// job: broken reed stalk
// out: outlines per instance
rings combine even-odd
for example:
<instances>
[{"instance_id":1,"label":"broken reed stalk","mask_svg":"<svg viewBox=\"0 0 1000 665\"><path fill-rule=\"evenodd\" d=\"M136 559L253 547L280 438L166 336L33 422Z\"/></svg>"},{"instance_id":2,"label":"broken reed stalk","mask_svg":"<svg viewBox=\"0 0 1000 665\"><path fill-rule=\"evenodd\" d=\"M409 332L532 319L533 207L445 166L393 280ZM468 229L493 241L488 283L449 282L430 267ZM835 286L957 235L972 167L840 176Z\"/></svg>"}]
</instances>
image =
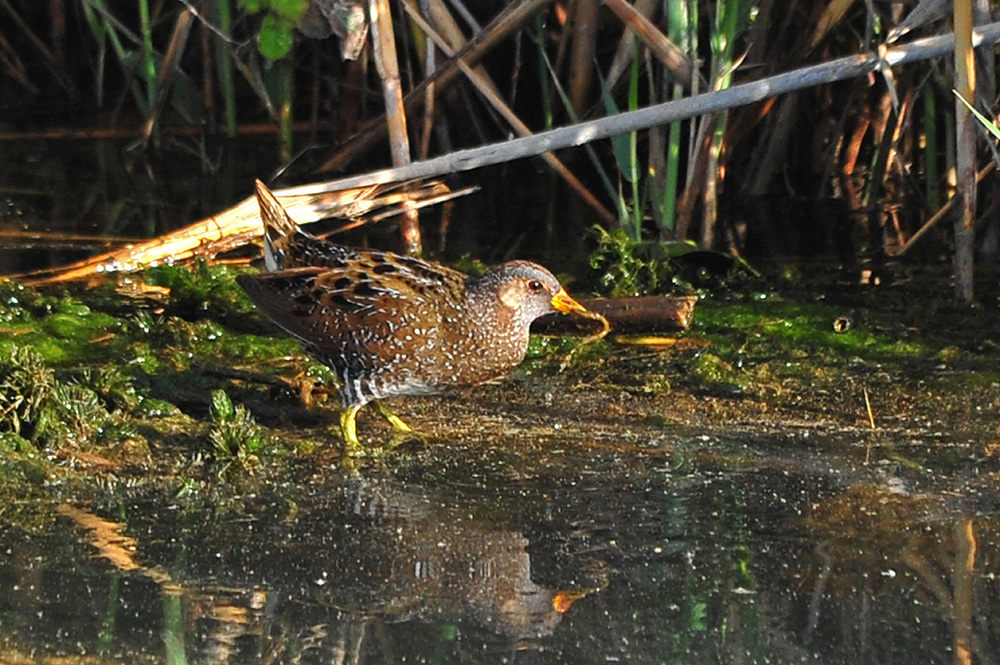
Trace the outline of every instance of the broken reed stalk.
<instances>
[{"instance_id":1,"label":"broken reed stalk","mask_svg":"<svg viewBox=\"0 0 1000 665\"><path fill-rule=\"evenodd\" d=\"M178 70L178 64L188 39L193 22L194 15L190 9L184 8L177 18L168 48L155 83L155 101L147 116L142 129L142 140L144 147L150 139L157 119L166 103L172 83Z\"/></svg>"},{"instance_id":2,"label":"broken reed stalk","mask_svg":"<svg viewBox=\"0 0 1000 665\"><path fill-rule=\"evenodd\" d=\"M930 229L947 216L956 203L957 199L951 198L930 218L921 227L905 244L894 256L901 256L911 249L914 244L927 233ZM977 182L982 182L984 178L995 170L997 165L995 161L991 161L982 169L976 175Z\"/></svg>"},{"instance_id":3,"label":"broken reed stalk","mask_svg":"<svg viewBox=\"0 0 1000 665\"><path fill-rule=\"evenodd\" d=\"M64 91L72 97L77 95L72 79L66 74L57 57L35 33L8 0L0 0L0 5L15 23L19 33L27 37L31 43L37 50L48 68Z\"/></svg>"},{"instance_id":4,"label":"broken reed stalk","mask_svg":"<svg viewBox=\"0 0 1000 665\"><path fill-rule=\"evenodd\" d=\"M866 409L866 411L871 429L875 431L876 426L872 407L867 389L864 385L863 387L863 393Z\"/></svg>"},{"instance_id":5,"label":"broken reed stalk","mask_svg":"<svg viewBox=\"0 0 1000 665\"><path fill-rule=\"evenodd\" d=\"M396 167L408 165L411 161L409 141L407 131L406 111L404 106L392 18L388 0L369 0L370 26L375 63L382 83L392 162ZM422 254L422 243L418 217L415 209L406 209L400 219L400 228L405 250L408 254L418 255Z\"/></svg>"},{"instance_id":6,"label":"broken reed stalk","mask_svg":"<svg viewBox=\"0 0 1000 665\"><path fill-rule=\"evenodd\" d=\"M418 159L427 159L430 153L430 140L433 132L436 94L436 87L432 82L426 89L420 135L420 141L417 154ZM436 69L436 49L432 41L426 37L423 41L423 54L424 74L428 74ZM420 9L421 13L429 13L429 8L426 0L422 0ZM412 8L412 0L403 4L404 8Z\"/></svg>"},{"instance_id":7,"label":"broken reed stalk","mask_svg":"<svg viewBox=\"0 0 1000 665\"><path fill-rule=\"evenodd\" d=\"M626 25L629 32L634 34L645 44L664 67L673 81L689 91L692 81L692 73L701 76L693 68L691 63L682 50L665 35L639 10L638 3L635 7L624 0L604 0L603 4L611 10ZM608 85L613 86L618 77L612 78L609 74ZM701 87L708 87L703 81ZM625 72L623 67L621 73Z\"/></svg>"},{"instance_id":8,"label":"broken reed stalk","mask_svg":"<svg viewBox=\"0 0 1000 665\"><path fill-rule=\"evenodd\" d=\"M613 89L631 64L635 53L636 38L637 30L629 28L629 22L619 17L626 25L627 29L623 32L616 48L615 54L604 76L607 86ZM629 3L628 7L648 23L654 13L658 11L660 4L660 0L635 0L634 6ZM605 2L608 7L613 10L611 3Z\"/></svg>"},{"instance_id":9,"label":"broken reed stalk","mask_svg":"<svg viewBox=\"0 0 1000 665\"><path fill-rule=\"evenodd\" d=\"M596 54L598 14L598 0L576 0L573 11L570 52L569 93L572 108L577 115L582 117L591 103L590 92L593 80L594 63Z\"/></svg>"}]
</instances>

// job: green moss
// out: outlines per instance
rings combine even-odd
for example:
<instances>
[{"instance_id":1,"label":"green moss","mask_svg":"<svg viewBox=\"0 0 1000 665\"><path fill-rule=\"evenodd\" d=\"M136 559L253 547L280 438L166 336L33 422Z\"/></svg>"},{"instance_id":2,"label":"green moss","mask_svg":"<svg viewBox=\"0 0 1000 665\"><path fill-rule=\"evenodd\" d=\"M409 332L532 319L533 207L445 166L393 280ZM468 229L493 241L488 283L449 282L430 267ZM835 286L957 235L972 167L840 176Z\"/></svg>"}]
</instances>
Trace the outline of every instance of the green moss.
<instances>
[{"instance_id":1,"label":"green moss","mask_svg":"<svg viewBox=\"0 0 1000 665\"><path fill-rule=\"evenodd\" d=\"M330 369L307 358L295 341L262 321L233 281L234 271L200 265L191 270L175 267L151 270L150 281L172 287L172 298L154 305L124 299L113 292L45 295L0 281L0 360L9 359L0 380L16 387L0 392L0 489L6 468L14 482L40 482L47 474L76 472L66 463L81 447L89 454L127 462L130 468L150 469L148 474L208 497L219 485L214 473L239 469L254 472L227 476L227 483L254 482L272 472L277 454L316 455L338 437L323 428L337 423L328 413L309 429L282 421L281 440L223 393L253 400L268 395L295 404L284 392L204 370L204 364L294 377L299 372L330 387L337 384ZM923 403L927 414L944 405L954 413L972 412L968 395L1000 405L999 335L984 312L898 302L889 314L874 306L858 312L820 300L791 302L775 296L730 295L732 302L702 299L687 339L672 347L622 347L606 341L576 350L581 338L532 336L523 374L542 388L517 394L540 404L543 391L557 396L552 409L577 408L556 389L579 392L582 405L601 418L668 425L684 422L695 406L707 423L717 423L733 414L750 421L755 406L772 415L785 408L852 418L864 416L863 388L869 389L877 420L906 417ZM844 333L835 332L832 322L847 313L855 322ZM415 424L433 426L437 413L426 413ZM630 274L637 280L652 267L644 264Z\"/></svg>"},{"instance_id":2,"label":"green moss","mask_svg":"<svg viewBox=\"0 0 1000 665\"><path fill-rule=\"evenodd\" d=\"M82 386L93 391L99 398L103 407L110 411L135 412L142 399L131 379L121 368L114 366L108 367L91 367L81 370L76 381Z\"/></svg>"},{"instance_id":3,"label":"green moss","mask_svg":"<svg viewBox=\"0 0 1000 665\"><path fill-rule=\"evenodd\" d=\"M305 372L306 377L318 383L328 386L333 386L337 385L338 381L333 370L326 365L316 362L310 362L307 366Z\"/></svg>"},{"instance_id":4,"label":"green moss","mask_svg":"<svg viewBox=\"0 0 1000 665\"><path fill-rule=\"evenodd\" d=\"M213 422L184 415L174 401L197 414L214 390L233 386L230 380L193 367L193 361L281 373L289 372L288 356L305 359L295 342L284 335L270 337L238 331L260 323L258 317L234 280L234 271L199 264L192 270L173 267L151 270L148 281L172 287L172 299L157 304L158 312L148 310L148 301L129 301L108 288L71 294L44 294L11 282L0 282L0 374L0 465L0 486L6 479L16 483L43 475L21 459L26 454L43 459L52 455L39 450L66 451L55 459L72 458L78 449L109 459L120 459L133 466L147 464L152 450L181 455L176 461L169 453L162 461L166 468L184 468L181 459L204 447L207 436L224 467L236 463L241 469L255 468L270 439L241 406L225 416L216 409ZM334 383L329 370L303 361L320 381Z\"/></svg>"},{"instance_id":5,"label":"green moss","mask_svg":"<svg viewBox=\"0 0 1000 665\"><path fill-rule=\"evenodd\" d=\"M26 303L34 298L34 292L14 281L0 279L0 327L15 327L30 323L32 317Z\"/></svg>"},{"instance_id":6,"label":"green moss","mask_svg":"<svg viewBox=\"0 0 1000 665\"><path fill-rule=\"evenodd\" d=\"M149 284L170 288L170 300L168 304L168 311L192 318L209 314L216 319L235 313L247 313L253 311L253 307L235 280L235 276L243 272L224 266L211 266L199 259L193 266L162 266L150 269L145 275Z\"/></svg>"},{"instance_id":7,"label":"green moss","mask_svg":"<svg viewBox=\"0 0 1000 665\"><path fill-rule=\"evenodd\" d=\"M135 411L135 415L142 418L151 419L160 419L180 416L183 414L178 407L164 400L151 397L144 397L140 402Z\"/></svg>"},{"instance_id":8,"label":"green moss","mask_svg":"<svg viewBox=\"0 0 1000 665\"><path fill-rule=\"evenodd\" d=\"M202 346L198 350L199 357L218 363L243 364L250 364L259 365L260 361L272 360L302 353L298 344L291 337L284 336L277 338L266 337L249 334L241 335L233 335L220 335Z\"/></svg>"},{"instance_id":9,"label":"green moss","mask_svg":"<svg viewBox=\"0 0 1000 665\"><path fill-rule=\"evenodd\" d=\"M670 393L672 389L672 385L670 379L664 374L651 373L646 377L641 389L648 394L661 395Z\"/></svg>"},{"instance_id":10,"label":"green moss","mask_svg":"<svg viewBox=\"0 0 1000 665\"><path fill-rule=\"evenodd\" d=\"M529 340L529 345L526 358L531 359L535 359L558 356L567 354L573 351L579 344L581 338L575 337L558 337L543 335L532 335Z\"/></svg>"},{"instance_id":11,"label":"green moss","mask_svg":"<svg viewBox=\"0 0 1000 665\"><path fill-rule=\"evenodd\" d=\"M11 431L2 431L0 434L0 456L7 457L35 452L35 448L28 440Z\"/></svg>"},{"instance_id":12,"label":"green moss","mask_svg":"<svg viewBox=\"0 0 1000 665\"><path fill-rule=\"evenodd\" d=\"M703 353L698 355L694 362L689 365L691 372L695 374L703 381L710 383L735 383L736 376L736 372L733 366L723 360L719 357L711 353Z\"/></svg>"},{"instance_id":13,"label":"green moss","mask_svg":"<svg viewBox=\"0 0 1000 665\"><path fill-rule=\"evenodd\" d=\"M76 383L61 383L56 386L37 426L36 437L61 447L67 444L78 445L94 442L110 422L110 413L102 406L99 396L92 390Z\"/></svg>"},{"instance_id":14,"label":"green moss","mask_svg":"<svg viewBox=\"0 0 1000 665\"><path fill-rule=\"evenodd\" d=\"M28 453L12 454L8 451L0 451L0 489L10 489L17 493L17 501L6 501L0 497L0 519L9 520L9 512L27 504L24 500L26 491L25 486L36 488L41 486L45 482L51 466L40 456L36 453ZM21 520L11 520L17 522Z\"/></svg>"},{"instance_id":15,"label":"green moss","mask_svg":"<svg viewBox=\"0 0 1000 665\"><path fill-rule=\"evenodd\" d=\"M125 340L125 342L120 348L120 352L121 362L123 366L132 367L143 372L148 375L154 375L160 368L161 363L160 358L150 343L142 341L137 341Z\"/></svg>"},{"instance_id":16,"label":"green moss","mask_svg":"<svg viewBox=\"0 0 1000 665\"><path fill-rule=\"evenodd\" d=\"M802 303L787 303L774 298L762 301L736 304L703 302L699 307L693 329L719 343L725 356L727 351L747 356L800 351L814 360L835 361L857 356L870 360L903 360L923 357L932 352L925 343L909 338L904 334L882 331L863 325L854 326L842 333L835 331L833 324L840 314L839 310L824 304ZM738 347L731 346L736 340Z\"/></svg>"}]
</instances>

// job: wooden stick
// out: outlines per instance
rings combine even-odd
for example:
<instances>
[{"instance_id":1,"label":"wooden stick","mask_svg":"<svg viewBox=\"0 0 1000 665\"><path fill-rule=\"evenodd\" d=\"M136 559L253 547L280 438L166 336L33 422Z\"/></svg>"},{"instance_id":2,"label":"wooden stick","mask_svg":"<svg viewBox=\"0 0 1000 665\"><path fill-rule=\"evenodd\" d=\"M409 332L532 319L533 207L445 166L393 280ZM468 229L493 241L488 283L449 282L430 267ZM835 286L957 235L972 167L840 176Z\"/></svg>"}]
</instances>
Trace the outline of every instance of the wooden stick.
<instances>
[{"instance_id":1,"label":"wooden stick","mask_svg":"<svg viewBox=\"0 0 1000 665\"><path fill-rule=\"evenodd\" d=\"M677 331L690 327L697 296L670 297L666 296L644 296L640 297L605 299L579 299L580 304L591 311L604 316L609 322L614 333L644 333ZM531 327L531 332L545 334L589 334L601 327L598 321L559 314L551 314L537 320Z\"/></svg>"}]
</instances>

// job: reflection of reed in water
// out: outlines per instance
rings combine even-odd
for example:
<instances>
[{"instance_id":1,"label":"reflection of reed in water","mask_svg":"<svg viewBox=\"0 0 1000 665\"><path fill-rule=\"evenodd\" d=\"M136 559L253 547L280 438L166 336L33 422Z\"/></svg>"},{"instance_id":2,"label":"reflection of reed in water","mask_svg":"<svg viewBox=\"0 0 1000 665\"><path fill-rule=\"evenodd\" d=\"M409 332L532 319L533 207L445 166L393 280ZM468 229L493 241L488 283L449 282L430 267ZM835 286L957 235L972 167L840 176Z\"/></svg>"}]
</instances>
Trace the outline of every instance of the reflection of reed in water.
<instances>
[{"instance_id":1,"label":"reflection of reed in water","mask_svg":"<svg viewBox=\"0 0 1000 665\"><path fill-rule=\"evenodd\" d=\"M972 511L967 498L958 493L908 492L895 477L885 484L855 483L815 504L805 524L819 541L811 557L800 558L805 567L798 572L803 588L809 590L808 618L801 637L806 646L823 639L834 641L857 662L874 662L873 654L914 652L930 654L940 650L943 635L951 634L953 663L995 662L988 624L977 617L990 616L990 595L981 592L983 581L993 578L992 555L977 555L981 543L992 543L986 520L974 520L966 514ZM832 621L828 609L832 598L841 610ZM899 631L898 626L920 626L920 630L909 634Z\"/></svg>"}]
</instances>

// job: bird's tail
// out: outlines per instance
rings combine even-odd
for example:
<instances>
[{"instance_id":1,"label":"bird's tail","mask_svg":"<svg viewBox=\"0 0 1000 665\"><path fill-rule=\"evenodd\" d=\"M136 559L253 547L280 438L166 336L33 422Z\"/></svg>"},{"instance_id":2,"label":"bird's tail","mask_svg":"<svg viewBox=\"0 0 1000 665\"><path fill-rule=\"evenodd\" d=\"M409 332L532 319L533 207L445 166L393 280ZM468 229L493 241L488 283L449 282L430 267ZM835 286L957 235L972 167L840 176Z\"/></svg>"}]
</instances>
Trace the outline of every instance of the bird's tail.
<instances>
[{"instance_id":1,"label":"bird's tail","mask_svg":"<svg viewBox=\"0 0 1000 665\"><path fill-rule=\"evenodd\" d=\"M274 194L259 178L256 182L256 194L260 209L262 221L265 229L264 240L264 254L266 270L270 272L284 269L289 246L296 234L304 233L290 216Z\"/></svg>"}]
</instances>

